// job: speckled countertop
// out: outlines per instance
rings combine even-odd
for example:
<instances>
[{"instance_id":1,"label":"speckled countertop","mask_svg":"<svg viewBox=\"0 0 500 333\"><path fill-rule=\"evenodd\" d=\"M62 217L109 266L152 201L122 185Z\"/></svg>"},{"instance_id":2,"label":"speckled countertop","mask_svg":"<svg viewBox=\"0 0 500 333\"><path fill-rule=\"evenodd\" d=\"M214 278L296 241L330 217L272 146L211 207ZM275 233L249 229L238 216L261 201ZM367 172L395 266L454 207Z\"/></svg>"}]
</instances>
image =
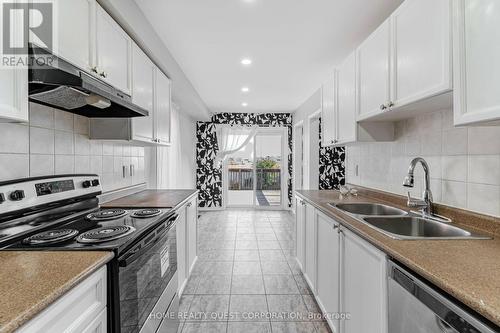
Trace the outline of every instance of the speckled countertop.
<instances>
[{"instance_id":1,"label":"speckled countertop","mask_svg":"<svg viewBox=\"0 0 500 333\"><path fill-rule=\"evenodd\" d=\"M113 252L81 251L0 251L0 333L12 332L34 317L40 312L99 268L113 258Z\"/></svg>"},{"instance_id":2,"label":"speckled countertop","mask_svg":"<svg viewBox=\"0 0 500 333\"><path fill-rule=\"evenodd\" d=\"M477 312L500 327L500 236L497 232L500 219L483 216L453 209L454 213L453 219L462 227L469 230L482 232L489 231L493 240L395 240L375 230L340 210L329 205L332 202L376 202L388 204L401 208L406 209L398 200L390 202L386 195L361 195L357 197L341 198L339 191L296 191L298 195L324 213L328 215L368 241L430 282ZM443 215L443 211L450 208L442 208L437 212ZM486 225L490 230L486 230Z\"/></svg>"}]
</instances>

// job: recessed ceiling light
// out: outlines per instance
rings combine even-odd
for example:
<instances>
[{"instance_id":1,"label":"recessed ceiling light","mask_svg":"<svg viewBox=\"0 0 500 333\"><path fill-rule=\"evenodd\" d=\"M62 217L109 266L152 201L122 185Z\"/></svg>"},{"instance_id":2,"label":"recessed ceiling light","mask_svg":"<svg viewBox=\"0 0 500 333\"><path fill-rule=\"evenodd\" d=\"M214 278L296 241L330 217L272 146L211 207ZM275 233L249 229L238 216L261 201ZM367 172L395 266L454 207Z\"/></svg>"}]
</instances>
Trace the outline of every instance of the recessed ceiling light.
<instances>
[{"instance_id":1,"label":"recessed ceiling light","mask_svg":"<svg viewBox=\"0 0 500 333\"><path fill-rule=\"evenodd\" d=\"M247 107L248 105L248 103L244 102L241 104L243 107Z\"/></svg>"},{"instance_id":2,"label":"recessed ceiling light","mask_svg":"<svg viewBox=\"0 0 500 333\"><path fill-rule=\"evenodd\" d=\"M249 88L247 87L243 87L242 86L241 91L245 93L248 92L249 92Z\"/></svg>"},{"instance_id":3,"label":"recessed ceiling light","mask_svg":"<svg viewBox=\"0 0 500 333\"><path fill-rule=\"evenodd\" d=\"M252 60L249 58L244 58L241 60L241 64L247 66L248 66L252 64Z\"/></svg>"}]
</instances>

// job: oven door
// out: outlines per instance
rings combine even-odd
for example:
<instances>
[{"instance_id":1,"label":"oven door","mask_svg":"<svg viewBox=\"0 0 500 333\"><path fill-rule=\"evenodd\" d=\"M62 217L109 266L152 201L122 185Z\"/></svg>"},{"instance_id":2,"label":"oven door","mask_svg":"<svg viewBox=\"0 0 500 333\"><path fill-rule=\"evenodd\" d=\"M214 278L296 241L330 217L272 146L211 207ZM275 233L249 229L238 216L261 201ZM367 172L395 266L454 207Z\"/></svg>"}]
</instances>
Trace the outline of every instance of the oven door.
<instances>
[{"instance_id":1,"label":"oven door","mask_svg":"<svg viewBox=\"0 0 500 333\"><path fill-rule=\"evenodd\" d=\"M162 321L172 319L168 316L169 306L175 303L177 288L177 275L176 222L179 215L175 215L146 235L138 244L118 258L119 272L119 307L121 332L133 333L138 332L156 332Z\"/></svg>"}]
</instances>

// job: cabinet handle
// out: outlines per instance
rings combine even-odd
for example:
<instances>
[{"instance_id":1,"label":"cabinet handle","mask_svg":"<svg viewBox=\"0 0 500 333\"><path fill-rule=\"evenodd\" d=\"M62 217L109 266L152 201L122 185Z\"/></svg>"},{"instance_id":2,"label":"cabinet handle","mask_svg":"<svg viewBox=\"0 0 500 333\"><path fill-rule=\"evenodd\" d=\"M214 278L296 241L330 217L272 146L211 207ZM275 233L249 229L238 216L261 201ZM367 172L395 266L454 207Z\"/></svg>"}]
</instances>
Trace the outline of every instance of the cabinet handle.
<instances>
[{"instance_id":1,"label":"cabinet handle","mask_svg":"<svg viewBox=\"0 0 500 333\"><path fill-rule=\"evenodd\" d=\"M388 108L390 108L394 106L395 105L393 101L390 101L388 104Z\"/></svg>"},{"instance_id":2,"label":"cabinet handle","mask_svg":"<svg viewBox=\"0 0 500 333\"><path fill-rule=\"evenodd\" d=\"M98 72L98 70L96 66L92 67L91 66L90 71L97 74Z\"/></svg>"},{"instance_id":3,"label":"cabinet handle","mask_svg":"<svg viewBox=\"0 0 500 333\"><path fill-rule=\"evenodd\" d=\"M383 104L381 105L380 106L380 110L384 110L387 109L387 106Z\"/></svg>"},{"instance_id":4,"label":"cabinet handle","mask_svg":"<svg viewBox=\"0 0 500 333\"><path fill-rule=\"evenodd\" d=\"M122 172L123 174L122 173L123 178L126 178L126 167L124 164L122 167Z\"/></svg>"},{"instance_id":5,"label":"cabinet handle","mask_svg":"<svg viewBox=\"0 0 500 333\"><path fill-rule=\"evenodd\" d=\"M335 225L334 223L333 228L334 230L339 228L339 225Z\"/></svg>"},{"instance_id":6,"label":"cabinet handle","mask_svg":"<svg viewBox=\"0 0 500 333\"><path fill-rule=\"evenodd\" d=\"M107 73L103 71L103 73L102 71L99 75L104 78L108 77L107 76Z\"/></svg>"},{"instance_id":7,"label":"cabinet handle","mask_svg":"<svg viewBox=\"0 0 500 333\"><path fill-rule=\"evenodd\" d=\"M191 201L190 203L187 204L187 207L191 207L192 205Z\"/></svg>"},{"instance_id":8,"label":"cabinet handle","mask_svg":"<svg viewBox=\"0 0 500 333\"><path fill-rule=\"evenodd\" d=\"M134 166L132 163L130 166L130 176L132 177L134 173Z\"/></svg>"}]
</instances>

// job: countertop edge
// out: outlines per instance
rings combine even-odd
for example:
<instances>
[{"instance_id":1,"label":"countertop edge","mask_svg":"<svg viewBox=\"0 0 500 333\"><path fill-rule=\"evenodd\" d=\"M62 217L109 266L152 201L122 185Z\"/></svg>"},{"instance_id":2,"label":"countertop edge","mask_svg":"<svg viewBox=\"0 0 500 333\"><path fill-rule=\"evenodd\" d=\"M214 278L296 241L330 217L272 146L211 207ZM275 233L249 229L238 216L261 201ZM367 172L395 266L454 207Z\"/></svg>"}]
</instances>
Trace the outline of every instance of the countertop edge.
<instances>
[{"instance_id":1,"label":"countertop edge","mask_svg":"<svg viewBox=\"0 0 500 333\"><path fill-rule=\"evenodd\" d=\"M77 275L66 283L59 289L41 300L35 305L21 313L8 324L0 328L0 333L14 332L39 314L66 294L84 280L90 275L95 272L114 258L114 253L110 251L98 251L107 253L107 255L98 260L88 269Z\"/></svg>"},{"instance_id":2,"label":"countertop edge","mask_svg":"<svg viewBox=\"0 0 500 333\"><path fill-rule=\"evenodd\" d=\"M170 207L166 207L157 205L152 205L147 207L145 206L139 206L142 208L168 208L172 210L176 210L185 205L188 201L199 193L199 189L182 189L182 191L190 191L191 193L187 195L184 199L179 202L174 206ZM130 205L121 204L117 204L113 205L113 201L116 201L139 194L146 191L157 191L154 189L147 189L131 194L102 204L102 207L107 208L139 208L139 207L130 207ZM173 189L171 191L176 191L180 189ZM160 191L168 191L170 190L157 190Z\"/></svg>"},{"instance_id":3,"label":"countertop edge","mask_svg":"<svg viewBox=\"0 0 500 333\"><path fill-rule=\"evenodd\" d=\"M495 308L487 306L477 299L467 297L458 290L452 287L444 281L431 272L421 267L418 263L414 262L382 242L372 237L368 234L358 228L349 221L352 220L358 223L363 223L358 221L353 217L337 208L332 206L327 209L313 199L309 198L305 194L295 191L295 194L306 201L324 214L334 219L339 223L383 252L390 257L402 263L414 272L451 296L486 318L495 324L500 326L500 319ZM391 238L381 233L380 235L390 240ZM385 203L384 201L371 198L369 200L379 201Z\"/></svg>"}]
</instances>

